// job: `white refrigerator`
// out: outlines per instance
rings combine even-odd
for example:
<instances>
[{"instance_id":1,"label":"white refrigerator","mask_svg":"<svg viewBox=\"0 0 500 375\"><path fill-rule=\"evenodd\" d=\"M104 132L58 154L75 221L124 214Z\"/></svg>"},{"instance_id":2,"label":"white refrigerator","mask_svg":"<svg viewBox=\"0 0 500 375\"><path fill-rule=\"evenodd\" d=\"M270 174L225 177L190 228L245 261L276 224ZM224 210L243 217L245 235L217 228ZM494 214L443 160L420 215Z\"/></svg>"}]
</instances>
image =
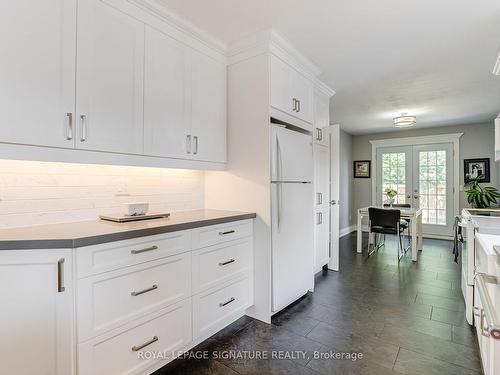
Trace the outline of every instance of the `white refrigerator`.
<instances>
[{"instance_id":1,"label":"white refrigerator","mask_svg":"<svg viewBox=\"0 0 500 375\"><path fill-rule=\"evenodd\" d=\"M313 217L314 195L312 182L313 178L313 160L311 135L281 125L271 124L271 153L272 239L272 310L273 314L281 310L305 294L313 288L314 282L313 264L314 260L314 247L313 238L314 234Z\"/></svg>"}]
</instances>

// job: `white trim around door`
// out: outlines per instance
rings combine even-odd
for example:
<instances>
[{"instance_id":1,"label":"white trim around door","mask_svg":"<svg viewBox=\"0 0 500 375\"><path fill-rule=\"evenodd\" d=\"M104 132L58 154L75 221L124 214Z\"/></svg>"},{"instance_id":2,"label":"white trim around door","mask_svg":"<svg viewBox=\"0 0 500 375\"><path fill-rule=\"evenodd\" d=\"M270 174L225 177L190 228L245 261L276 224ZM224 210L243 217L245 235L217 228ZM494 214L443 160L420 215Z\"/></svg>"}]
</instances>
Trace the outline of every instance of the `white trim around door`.
<instances>
[{"instance_id":1,"label":"white trim around door","mask_svg":"<svg viewBox=\"0 0 500 375\"><path fill-rule=\"evenodd\" d=\"M458 215L460 211L459 202L459 174L460 166L459 145L460 138L464 133L453 133L451 134L444 134L428 136L421 136L402 138L398 138L375 140L371 140L372 150L372 204L376 205L377 203L376 187L377 183L377 149L387 147L409 146L426 145L448 143L452 143L453 153L453 196L454 216Z\"/></svg>"}]
</instances>

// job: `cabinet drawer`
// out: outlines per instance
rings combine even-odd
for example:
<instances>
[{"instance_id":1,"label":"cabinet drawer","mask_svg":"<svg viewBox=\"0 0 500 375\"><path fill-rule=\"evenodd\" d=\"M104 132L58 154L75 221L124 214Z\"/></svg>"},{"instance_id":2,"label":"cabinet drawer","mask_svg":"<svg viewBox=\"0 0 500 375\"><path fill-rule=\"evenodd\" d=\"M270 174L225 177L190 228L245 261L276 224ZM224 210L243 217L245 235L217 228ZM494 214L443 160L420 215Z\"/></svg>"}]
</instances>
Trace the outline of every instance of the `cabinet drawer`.
<instances>
[{"instance_id":1,"label":"cabinet drawer","mask_svg":"<svg viewBox=\"0 0 500 375\"><path fill-rule=\"evenodd\" d=\"M159 352L169 354L185 347L192 339L191 312L191 303L189 299L179 303L143 318L134 327L128 327L124 332L115 331L79 345L78 350L78 375L115 375L124 374L128 375L142 373L148 368L156 364L158 359L146 360L145 352ZM137 348L150 342L152 342L141 350L137 350Z\"/></svg>"},{"instance_id":2,"label":"cabinet drawer","mask_svg":"<svg viewBox=\"0 0 500 375\"><path fill-rule=\"evenodd\" d=\"M197 295L193 296L193 334L194 338L207 337L221 329L231 322L235 317L253 304L253 283L250 275L222 286Z\"/></svg>"},{"instance_id":3,"label":"cabinet drawer","mask_svg":"<svg viewBox=\"0 0 500 375\"><path fill-rule=\"evenodd\" d=\"M250 236L252 235L252 220L242 220L244 221L239 221L227 223L206 227L204 227L193 230L193 249L195 249L213 245L225 242Z\"/></svg>"},{"instance_id":4,"label":"cabinet drawer","mask_svg":"<svg viewBox=\"0 0 500 375\"><path fill-rule=\"evenodd\" d=\"M111 272L89 278L78 280L78 336L80 342L122 325L137 317L189 297L191 293L191 252L174 256L121 270Z\"/></svg>"},{"instance_id":5,"label":"cabinet drawer","mask_svg":"<svg viewBox=\"0 0 500 375\"><path fill-rule=\"evenodd\" d=\"M190 250L190 234L187 230L173 233L144 237L135 239L79 248L76 250L77 258L77 277L80 278L129 266L185 252Z\"/></svg>"},{"instance_id":6,"label":"cabinet drawer","mask_svg":"<svg viewBox=\"0 0 500 375\"><path fill-rule=\"evenodd\" d=\"M242 240L233 241L205 248L193 252L192 257L192 269L193 293L197 293L201 291L206 290L219 284L246 273L253 269L253 247L252 238L247 238Z\"/></svg>"}]
</instances>

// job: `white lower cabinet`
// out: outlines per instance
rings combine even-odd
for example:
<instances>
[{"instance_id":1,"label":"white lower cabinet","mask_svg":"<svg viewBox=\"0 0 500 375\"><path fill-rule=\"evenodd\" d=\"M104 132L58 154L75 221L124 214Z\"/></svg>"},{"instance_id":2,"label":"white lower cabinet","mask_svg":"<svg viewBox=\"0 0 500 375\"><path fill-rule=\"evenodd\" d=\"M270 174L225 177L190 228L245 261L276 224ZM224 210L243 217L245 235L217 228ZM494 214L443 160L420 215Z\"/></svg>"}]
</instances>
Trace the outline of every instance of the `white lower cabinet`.
<instances>
[{"instance_id":1,"label":"white lower cabinet","mask_svg":"<svg viewBox=\"0 0 500 375\"><path fill-rule=\"evenodd\" d=\"M191 323L191 300L187 299L134 322L135 326L127 326L123 329L113 331L101 336L97 337L79 345L78 374L105 375L126 375L149 373L145 370L157 363L157 359L148 358L149 352L169 354L185 347L192 340Z\"/></svg>"},{"instance_id":2,"label":"white lower cabinet","mask_svg":"<svg viewBox=\"0 0 500 375\"><path fill-rule=\"evenodd\" d=\"M330 225L329 216L329 208L323 208L315 211L315 234L314 238L315 256L315 272L319 272L323 266L328 264L330 259L329 236L329 229Z\"/></svg>"},{"instance_id":3,"label":"white lower cabinet","mask_svg":"<svg viewBox=\"0 0 500 375\"><path fill-rule=\"evenodd\" d=\"M253 293L252 282L249 276L245 277L234 282L227 283L193 297L193 334L195 338L207 337L215 333L232 321L237 317L247 308L253 304Z\"/></svg>"},{"instance_id":4,"label":"white lower cabinet","mask_svg":"<svg viewBox=\"0 0 500 375\"><path fill-rule=\"evenodd\" d=\"M1 351L0 374L33 375L69 375L74 373L73 367L74 357L72 263L72 249L66 250L32 250L0 251L0 282L2 286L2 304L0 310L0 345Z\"/></svg>"},{"instance_id":5,"label":"white lower cabinet","mask_svg":"<svg viewBox=\"0 0 500 375\"><path fill-rule=\"evenodd\" d=\"M186 253L107 273L84 279L78 281L78 330L79 342L121 325L131 319L136 318L144 314L187 298L191 296L191 252Z\"/></svg>"},{"instance_id":6,"label":"white lower cabinet","mask_svg":"<svg viewBox=\"0 0 500 375\"><path fill-rule=\"evenodd\" d=\"M78 360L78 375L94 375L149 374L170 361L176 352L190 349L197 343L220 330L244 314L246 309L253 304L253 239L252 220L245 220L182 231L76 249L77 259L76 267L78 276L76 294ZM153 353L157 358L147 357Z\"/></svg>"}]
</instances>

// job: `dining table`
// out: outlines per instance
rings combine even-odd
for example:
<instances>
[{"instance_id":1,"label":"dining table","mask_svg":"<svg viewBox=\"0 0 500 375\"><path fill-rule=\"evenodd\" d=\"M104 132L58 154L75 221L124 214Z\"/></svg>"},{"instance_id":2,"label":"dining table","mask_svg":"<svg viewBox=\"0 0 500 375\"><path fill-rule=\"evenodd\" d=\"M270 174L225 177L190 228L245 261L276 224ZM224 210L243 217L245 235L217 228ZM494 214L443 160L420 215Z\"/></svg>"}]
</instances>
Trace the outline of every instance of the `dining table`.
<instances>
[{"instance_id":1,"label":"dining table","mask_svg":"<svg viewBox=\"0 0 500 375\"><path fill-rule=\"evenodd\" d=\"M398 209L401 213L401 219L405 219L409 221L411 237L411 257L413 262L417 262L418 251L423 250L422 223L422 208L396 208L377 206L369 206L358 209L357 226L357 253L362 253L362 246L363 218L369 218L369 208L374 207L382 209ZM374 243L374 237L368 226L369 237L368 242L368 246Z\"/></svg>"}]
</instances>

